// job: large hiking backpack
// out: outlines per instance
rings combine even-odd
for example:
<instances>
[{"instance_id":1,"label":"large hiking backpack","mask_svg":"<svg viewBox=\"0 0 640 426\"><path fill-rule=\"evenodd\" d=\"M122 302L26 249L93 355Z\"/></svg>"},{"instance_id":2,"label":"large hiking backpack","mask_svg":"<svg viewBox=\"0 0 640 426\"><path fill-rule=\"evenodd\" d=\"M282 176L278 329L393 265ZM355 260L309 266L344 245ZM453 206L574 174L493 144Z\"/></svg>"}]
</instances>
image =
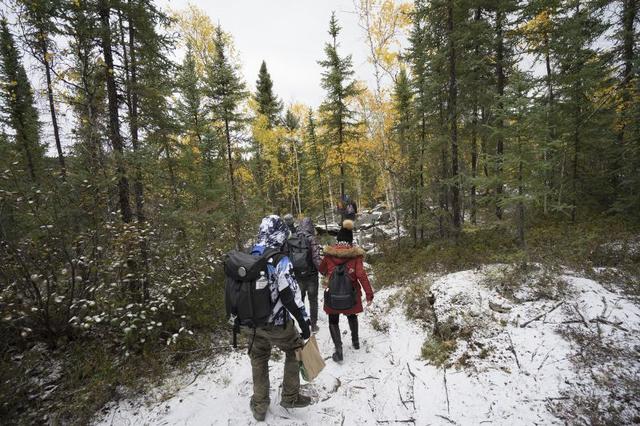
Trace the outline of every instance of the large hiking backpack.
<instances>
[{"instance_id":1,"label":"large hiking backpack","mask_svg":"<svg viewBox=\"0 0 640 426\"><path fill-rule=\"evenodd\" d=\"M232 318L234 325L234 346L235 344L235 333L241 325L253 328L267 325L272 310L271 291L269 284L269 276L274 272L269 270L269 259L273 258L272 269L276 266L283 255L278 249L266 249L262 255L256 256L235 250L227 253L224 260L225 280L225 305L228 318Z\"/></svg>"},{"instance_id":2,"label":"large hiking backpack","mask_svg":"<svg viewBox=\"0 0 640 426\"><path fill-rule=\"evenodd\" d=\"M351 202L347 204L345 208L345 216L352 217L350 216L355 216L355 209L353 203L352 204Z\"/></svg>"},{"instance_id":3,"label":"large hiking backpack","mask_svg":"<svg viewBox=\"0 0 640 426\"><path fill-rule=\"evenodd\" d=\"M293 266L294 274L297 279L309 276L316 272L315 267L311 259L311 251L309 243L305 235L300 233L288 239L289 252L288 256Z\"/></svg>"},{"instance_id":4,"label":"large hiking backpack","mask_svg":"<svg viewBox=\"0 0 640 426\"><path fill-rule=\"evenodd\" d=\"M335 267L329 279L328 291L325 295L325 305L335 310L347 310L353 308L356 304L356 292L351 278L348 273L346 262Z\"/></svg>"}]
</instances>

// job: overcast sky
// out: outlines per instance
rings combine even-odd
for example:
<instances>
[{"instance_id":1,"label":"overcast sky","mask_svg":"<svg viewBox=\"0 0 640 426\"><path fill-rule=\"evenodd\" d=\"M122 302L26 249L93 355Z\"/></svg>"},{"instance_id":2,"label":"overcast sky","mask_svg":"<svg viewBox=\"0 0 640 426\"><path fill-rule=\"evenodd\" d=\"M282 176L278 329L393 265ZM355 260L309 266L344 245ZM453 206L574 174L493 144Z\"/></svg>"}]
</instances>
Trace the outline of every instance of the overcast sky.
<instances>
[{"instance_id":1,"label":"overcast sky","mask_svg":"<svg viewBox=\"0 0 640 426\"><path fill-rule=\"evenodd\" d=\"M331 12L335 11L342 29L339 39L340 44L339 51L341 55L352 54L356 79L370 81L372 77L371 65L367 61L367 53L363 31L358 25L358 20L352 0L194 0L188 2L184 0L164 1L163 5L175 10L184 9L189 2L206 11L214 23L219 23L225 31L232 35L242 63L243 77L250 90L254 91L260 64L264 59L273 80L275 93L286 103L301 102L317 108L324 96L320 83L321 67L316 62L324 57L324 44L329 40L328 27Z\"/></svg>"}]
</instances>

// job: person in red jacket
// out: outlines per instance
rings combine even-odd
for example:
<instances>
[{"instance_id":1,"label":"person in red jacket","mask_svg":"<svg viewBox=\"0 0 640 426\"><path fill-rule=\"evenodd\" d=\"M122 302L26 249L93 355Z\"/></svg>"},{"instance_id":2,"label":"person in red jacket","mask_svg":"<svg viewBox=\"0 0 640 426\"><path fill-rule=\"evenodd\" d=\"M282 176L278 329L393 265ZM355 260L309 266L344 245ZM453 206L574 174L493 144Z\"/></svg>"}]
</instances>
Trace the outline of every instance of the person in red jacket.
<instances>
[{"instance_id":1,"label":"person in red jacket","mask_svg":"<svg viewBox=\"0 0 640 426\"><path fill-rule=\"evenodd\" d=\"M363 257L365 253L363 249L353 245L353 221L345 220L337 236L337 244L324 247L324 257L317 271L325 276L330 277L337 265L346 264L346 268L356 291L355 305L351 309L339 311L331 308L325 303L324 310L329 315L329 331L335 346L335 352L332 357L335 362L343 360L342 342L339 326L339 314L347 315L354 349L359 349L358 322L357 314L363 311L362 304L362 290L364 290L368 305L372 302L374 294L363 265Z\"/></svg>"}]
</instances>

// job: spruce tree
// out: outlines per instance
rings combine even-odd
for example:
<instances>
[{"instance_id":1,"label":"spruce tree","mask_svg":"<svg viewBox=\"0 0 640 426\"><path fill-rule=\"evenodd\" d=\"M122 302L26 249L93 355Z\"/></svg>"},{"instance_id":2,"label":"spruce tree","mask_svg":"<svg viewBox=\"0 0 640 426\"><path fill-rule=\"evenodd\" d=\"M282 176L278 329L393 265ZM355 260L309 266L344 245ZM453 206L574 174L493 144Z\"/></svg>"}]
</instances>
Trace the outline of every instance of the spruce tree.
<instances>
[{"instance_id":1,"label":"spruce tree","mask_svg":"<svg viewBox=\"0 0 640 426\"><path fill-rule=\"evenodd\" d=\"M213 184L211 170L213 167L213 148L209 142L207 135L206 114L204 107L204 102L203 83L197 72L195 55L192 46L188 42L185 57L179 71L177 81L177 86L179 97L177 101L175 110L178 123L184 135L193 140L201 157L201 161L206 175L209 186Z\"/></svg>"},{"instance_id":2,"label":"spruce tree","mask_svg":"<svg viewBox=\"0 0 640 426\"><path fill-rule=\"evenodd\" d=\"M0 87L2 98L1 106L3 114L3 121L15 132L15 148L21 152L22 162L21 167L27 170L32 181L40 180L43 174L44 148L40 141L40 125L36 108L34 104L33 91L20 57L13 36L10 31L6 19L0 19L0 76L5 83Z\"/></svg>"},{"instance_id":3,"label":"spruce tree","mask_svg":"<svg viewBox=\"0 0 640 426\"><path fill-rule=\"evenodd\" d=\"M405 222L410 231L415 246L417 242L418 202L419 178L418 174L419 160L419 154L412 135L413 127L413 96L411 83L404 67L400 71L395 82L393 98L395 111L394 130L397 141L405 167L401 174L401 185L404 189L401 193L401 204L408 214L408 218Z\"/></svg>"},{"instance_id":4,"label":"spruce tree","mask_svg":"<svg viewBox=\"0 0 640 426\"><path fill-rule=\"evenodd\" d=\"M327 92L326 98L319 108L323 118L322 123L326 130L326 136L337 151L339 157L340 179L340 193L343 197L345 193L345 159L344 144L356 135L355 111L349 106L349 101L360 92L353 77L354 73L351 54L341 58L337 50L339 45L337 39L341 29L333 11L329 25L329 33L332 42L325 44L324 50L326 58L318 62L324 69L321 80L321 85Z\"/></svg>"},{"instance_id":5,"label":"spruce tree","mask_svg":"<svg viewBox=\"0 0 640 426\"><path fill-rule=\"evenodd\" d=\"M416 225L416 240L419 233L421 241L424 237L424 221L423 217L425 189L427 180L425 167L428 138L429 117L432 112L431 105L433 98L430 85L429 65L427 56L428 50L425 20L428 11L427 6L423 0L416 0L414 4L414 11L412 15L413 26L409 36L410 45L407 54L411 67L412 74L411 83L414 96L414 107L416 134L417 167L415 183L415 203L414 221Z\"/></svg>"},{"instance_id":6,"label":"spruce tree","mask_svg":"<svg viewBox=\"0 0 640 426\"><path fill-rule=\"evenodd\" d=\"M273 90L273 83L264 60L261 65L256 83L256 91L254 98L258 105L258 112L266 117L270 127L274 127L278 123L283 107L282 103L274 93Z\"/></svg>"},{"instance_id":7,"label":"spruce tree","mask_svg":"<svg viewBox=\"0 0 640 426\"><path fill-rule=\"evenodd\" d=\"M125 46L123 46L123 60L129 59L125 72L126 90L129 113L129 125L134 156L136 213L140 222L145 220L144 209L143 182L145 178L142 167L145 152L150 148L165 158L160 167L151 171L161 176L161 182L168 182L176 207L180 204L178 189L176 166L176 156L173 135L176 125L170 112L168 100L172 93L172 84L168 84L175 73L173 63L167 58L174 46L173 39L166 34L170 20L153 2L146 0L129 0L125 9L127 21Z\"/></svg>"},{"instance_id":8,"label":"spruce tree","mask_svg":"<svg viewBox=\"0 0 640 426\"><path fill-rule=\"evenodd\" d=\"M72 60L69 70L69 74L75 77L66 95L66 101L71 106L71 110L75 119L72 131L75 141L72 147L72 155L76 156L82 165L82 170L75 170L79 173L83 172L93 185L97 185L97 178L103 177L106 172L104 161L104 149L102 145L102 120L105 115L105 104L104 69L96 58L99 45L99 30L96 10L88 6L88 0L81 0L67 4L61 32L69 41L70 56ZM105 185L105 179L99 180Z\"/></svg>"},{"instance_id":9,"label":"spruce tree","mask_svg":"<svg viewBox=\"0 0 640 426\"><path fill-rule=\"evenodd\" d=\"M600 83L602 76L607 74L607 65L604 58L594 49L595 43L603 34L606 29L599 17L601 12L596 4L587 3L583 6L577 4L569 6L558 23L558 48L556 52L559 67L558 84L558 92L562 100L563 119L560 123L562 132L560 138L565 156L568 160L561 168L566 171L566 202L557 201L559 205L568 204L570 211L571 219L575 222L578 210L578 202L585 199L584 189L581 185L585 154L594 137L604 126L598 122L601 115L593 119L585 120L589 99L596 97L599 92L605 89Z\"/></svg>"},{"instance_id":10,"label":"spruce tree","mask_svg":"<svg viewBox=\"0 0 640 426\"><path fill-rule=\"evenodd\" d=\"M253 97L257 105L258 113L265 117L267 124L267 130L271 130L277 126L281 120L280 115L282 112L283 107L282 103L273 92L273 83L264 60L261 65L256 83L256 91ZM263 152L263 148L264 141L254 139L253 144L253 166L257 191L264 203L263 214L275 200L278 192L273 183L269 184L269 189L266 188L266 170L271 167Z\"/></svg>"},{"instance_id":11,"label":"spruce tree","mask_svg":"<svg viewBox=\"0 0 640 426\"><path fill-rule=\"evenodd\" d=\"M129 198L130 192L129 181L125 159L125 154L124 141L121 133L119 111L118 92L113 55L111 16L112 10L111 2L108 0L99 0L97 6L100 25L100 38L105 69L104 73L106 82L109 129L109 138L114 151L115 156L119 201L122 218L125 223L131 222L132 218L132 212Z\"/></svg>"},{"instance_id":12,"label":"spruce tree","mask_svg":"<svg viewBox=\"0 0 640 426\"><path fill-rule=\"evenodd\" d=\"M318 139L316 133L316 125L313 116L313 111L310 109L308 113L307 124L306 129L307 143L310 147L312 159L321 200L323 219L326 230L328 226L323 179L322 167L323 161L320 155L320 151L318 145Z\"/></svg>"},{"instance_id":13,"label":"spruce tree","mask_svg":"<svg viewBox=\"0 0 640 426\"><path fill-rule=\"evenodd\" d=\"M447 52L449 68L448 97L447 101L448 107L448 118L451 155L451 180L453 181L452 190L452 211L453 217L452 224L456 233L460 232L461 224L460 191L460 186L458 156L458 112L457 99L458 95L457 56L457 36L454 21L456 19L453 0L447 0L446 6L447 12Z\"/></svg>"},{"instance_id":14,"label":"spruce tree","mask_svg":"<svg viewBox=\"0 0 640 426\"><path fill-rule=\"evenodd\" d=\"M239 77L237 68L228 56L226 36L219 25L216 29L214 40L215 48L215 55L207 66L207 91L210 101L209 108L213 119L221 134L226 146L228 173L229 190L236 245L239 249L241 244L240 213L235 175L235 168L233 156L234 134L241 126L244 119L239 108L240 104L246 99L247 95L244 84Z\"/></svg>"}]
</instances>

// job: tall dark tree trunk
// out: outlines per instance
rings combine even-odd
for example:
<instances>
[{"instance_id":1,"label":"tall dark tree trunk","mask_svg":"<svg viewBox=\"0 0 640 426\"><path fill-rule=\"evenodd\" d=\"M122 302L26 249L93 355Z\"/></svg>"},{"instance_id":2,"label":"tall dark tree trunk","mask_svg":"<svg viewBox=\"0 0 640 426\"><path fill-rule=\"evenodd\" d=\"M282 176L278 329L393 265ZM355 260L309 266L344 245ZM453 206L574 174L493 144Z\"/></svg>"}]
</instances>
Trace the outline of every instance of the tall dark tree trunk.
<instances>
[{"instance_id":1,"label":"tall dark tree trunk","mask_svg":"<svg viewBox=\"0 0 640 426\"><path fill-rule=\"evenodd\" d=\"M129 200L129 184L127 176L124 155L124 145L120 130L120 123L118 113L118 107L117 90L114 72L114 66L112 52L110 14L111 7L107 0L100 0L98 3L98 10L101 26L101 42L106 69L106 79L109 120L109 137L114 151L116 163L116 169L118 177L118 184L119 202L123 221L127 223L131 222L132 218L132 212Z\"/></svg>"},{"instance_id":2,"label":"tall dark tree trunk","mask_svg":"<svg viewBox=\"0 0 640 426\"><path fill-rule=\"evenodd\" d=\"M233 164L231 140L229 120L225 117L224 122L228 163L228 169L230 188L232 207L233 221L235 237L236 247L239 250L241 246L240 233L240 220L238 206Z\"/></svg>"},{"instance_id":3,"label":"tall dark tree trunk","mask_svg":"<svg viewBox=\"0 0 640 426\"><path fill-rule=\"evenodd\" d=\"M61 143L56 110L53 93L51 70L51 64L49 60L49 54L47 46L47 38L41 31L40 33L42 48L42 55L46 78L48 99L51 118L58 159L60 166L62 179L66 181L66 170L65 159Z\"/></svg>"},{"instance_id":4,"label":"tall dark tree trunk","mask_svg":"<svg viewBox=\"0 0 640 426\"><path fill-rule=\"evenodd\" d=\"M22 147L24 151L28 170L29 170L29 174L33 183L37 183L36 182L38 178L36 174L34 161L32 152L28 142L27 136L22 134L22 138L18 138L22 140ZM21 123L23 126L25 125Z\"/></svg>"},{"instance_id":5,"label":"tall dark tree trunk","mask_svg":"<svg viewBox=\"0 0 640 426\"><path fill-rule=\"evenodd\" d=\"M449 69L449 78L448 115L450 131L451 157L451 177L454 181L452 188L452 201L453 226L455 234L459 233L461 227L460 196L460 185L458 173L458 151L457 118L457 86L456 63L456 46L454 38L454 31L453 0L447 0L447 21L449 52L448 51Z\"/></svg>"},{"instance_id":6,"label":"tall dark tree trunk","mask_svg":"<svg viewBox=\"0 0 640 426\"><path fill-rule=\"evenodd\" d=\"M420 231L420 240L424 241L424 226L422 217L424 206L424 198L425 183L424 168L426 144L426 118L423 113L421 118L420 139L420 155L419 178L419 193L416 198L416 202L417 206L416 210L417 214L417 218L421 222L419 227Z\"/></svg>"},{"instance_id":7,"label":"tall dark tree trunk","mask_svg":"<svg viewBox=\"0 0 640 426\"><path fill-rule=\"evenodd\" d=\"M256 143L255 159L256 165L256 181L258 188L258 192L262 200L261 204L262 210L263 215L266 215L269 208L272 207L268 205L274 203L271 199L269 204L267 203L268 195L268 191L265 191L264 174L264 168L262 156L262 149L259 142L257 140Z\"/></svg>"},{"instance_id":8,"label":"tall dark tree trunk","mask_svg":"<svg viewBox=\"0 0 640 426\"><path fill-rule=\"evenodd\" d=\"M577 205L578 201L577 186L579 178L579 153L581 142L580 127L582 123L582 111L581 104L584 99L582 95L582 85L580 80L575 83L575 89L574 100L575 104L574 117L573 146L572 171L572 200L571 219L575 224L577 213ZM578 64L578 71L581 66Z\"/></svg>"},{"instance_id":9,"label":"tall dark tree trunk","mask_svg":"<svg viewBox=\"0 0 640 426\"><path fill-rule=\"evenodd\" d=\"M480 141L481 155L483 167L484 176L489 178L489 167L488 162L489 158L488 153L487 140L481 132L480 137ZM486 112L485 108L481 106L480 111L481 117L481 121L485 126L489 121L489 119ZM487 187L485 191L486 195L491 190Z\"/></svg>"},{"instance_id":10,"label":"tall dark tree trunk","mask_svg":"<svg viewBox=\"0 0 640 426\"><path fill-rule=\"evenodd\" d=\"M449 220L448 214L449 212L449 188L447 183L447 179L449 174L449 164L447 152L447 144L445 143L440 146L440 164L439 189L439 201L440 213L438 217L439 235L443 238L448 234ZM444 104L443 95L441 92L438 97L438 118L439 129L444 135L446 126L444 112Z\"/></svg>"},{"instance_id":11,"label":"tall dark tree trunk","mask_svg":"<svg viewBox=\"0 0 640 426\"><path fill-rule=\"evenodd\" d=\"M524 163L522 157L522 145L521 138L519 135L517 139L519 155L518 168L518 190L519 200L517 204L517 230L519 246L523 249L526 247L525 234L525 209L523 200L524 194L524 180L523 171Z\"/></svg>"},{"instance_id":12,"label":"tall dark tree trunk","mask_svg":"<svg viewBox=\"0 0 640 426\"><path fill-rule=\"evenodd\" d=\"M343 146L344 140L344 134L342 116L342 112L340 109L340 120L338 128L338 135L340 162L340 190L341 200L343 200L345 195L345 171ZM339 99L340 104L342 101L342 99Z\"/></svg>"},{"instance_id":13,"label":"tall dark tree trunk","mask_svg":"<svg viewBox=\"0 0 640 426\"><path fill-rule=\"evenodd\" d=\"M501 220L503 216L502 202L503 186L502 180L503 180L502 172L503 166L504 142L504 104L503 100L505 84L504 63L504 43L503 28L505 16L499 5L496 14L496 87L498 99L498 111L499 117L497 118L496 169L497 178L498 182L496 186L496 217Z\"/></svg>"},{"instance_id":14,"label":"tall dark tree trunk","mask_svg":"<svg viewBox=\"0 0 640 426\"><path fill-rule=\"evenodd\" d=\"M473 104L471 134L471 174L472 180L470 190L470 222L475 225L477 221L476 180L477 176L477 167L478 159L477 142L479 106L478 92L480 83L478 73L477 64L474 70ZM482 8L477 8L474 14L474 22L477 23L481 20ZM474 49L474 59L479 61L479 42L476 42Z\"/></svg>"},{"instance_id":15,"label":"tall dark tree trunk","mask_svg":"<svg viewBox=\"0 0 640 426\"><path fill-rule=\"evenodd\" d=\"M137 61L135 41L135 29L133 17L132 2L129 0L128 3L129 8L128 15L129 26L128 31L129 38L128 42L130 61L131 61L128 76L130 80L127 90L130 104L130 121L129 125L130 129L132 146L136 160L134 163L134 194L137 220L141 223L144 223L146 219L144 211L144 193L142 173L140 165L141 159L137 158L140 154L139 131L138 117L139 113L138 102L137 75ZM123 42L125 69L127 66L127 62L126 47Z\"/></svg>"},{"instance_id":16,"label":"tall dark tree trunk","mask_svg":"<svg viewBox=\"0 0 640 426\"><path fill-rule=\"evenodd\" d=\"M325 200L324 187L322 179L322 175L320 162L319 155L317 147L317 141L314 132L311 136L311 140L317 179L320 191L321 197L323 217L324 222L325 226L325 230L328 230L328 222L326 212L326 205ZM311 121L311 112L310 115L310 127L313 125Z\"/></svg>"},{"instance_id":17,"label":"tall dark tree trunk","mask_svg":"<svg viewBox=\"0 0 640 426\"><path fill-rule=\"evenodd\" d=\"M545 32L544 40L546 76L547 94L547 107L546 114L548 145L543 151L543 159L546 164L549 160L551 143L556 139L556 131L554 123L554 93L552 77L551 59L549 43L549 36ZM545 214L548 212L548 193L552 187L554 168L549 167L547 172L545 172L545 193L543 197L543 210Z\"/></svg>"}]
</instances>

